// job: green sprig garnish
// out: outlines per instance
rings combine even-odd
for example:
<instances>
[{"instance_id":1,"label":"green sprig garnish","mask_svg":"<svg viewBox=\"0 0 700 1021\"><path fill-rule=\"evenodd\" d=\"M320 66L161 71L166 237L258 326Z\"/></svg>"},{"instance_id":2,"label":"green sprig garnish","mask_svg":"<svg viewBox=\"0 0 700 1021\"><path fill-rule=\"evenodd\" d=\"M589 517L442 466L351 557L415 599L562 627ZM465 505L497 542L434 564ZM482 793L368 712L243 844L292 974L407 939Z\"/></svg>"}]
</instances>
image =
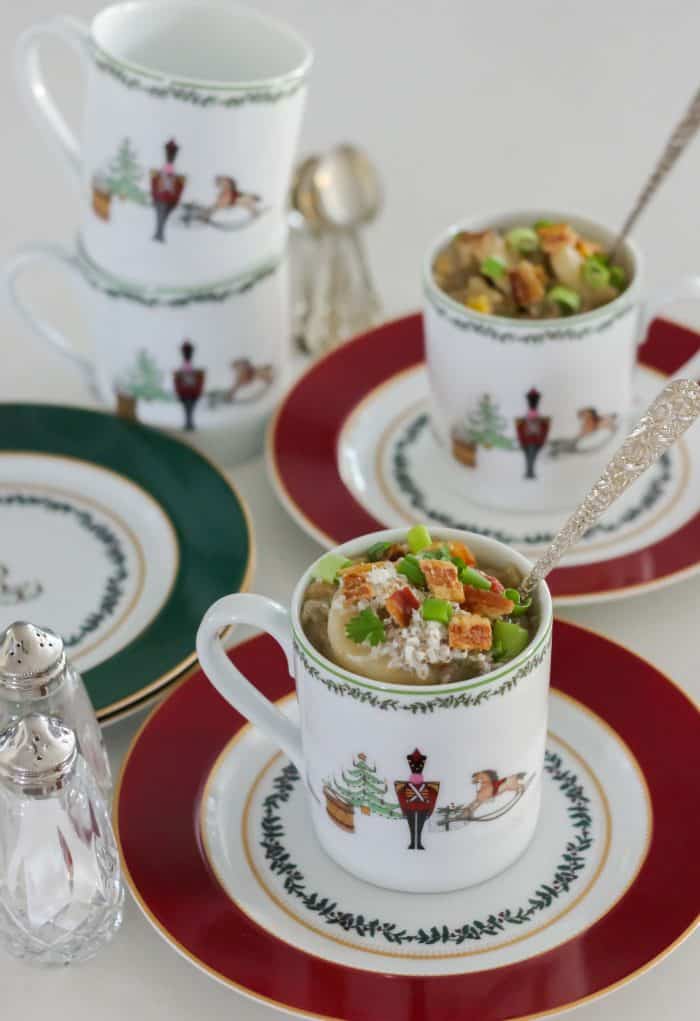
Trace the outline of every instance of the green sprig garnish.
<instances>
[{"instance_id":1,"label":"green sprig garnish","mask_svg":"<svg viewBox=\"0 0 700 1021\"><path fill-rule=\"evenodd\" d=\"M451 560L451 557L449 551L446 546L442 546L436 549L422 551L420 555L422 559Z\"/></svg>"},{"instance_id":2,"label":"green sprig garnish","mask_svg":"<svg viewBox=\"0 0 700 1021\"><path fill-rule=\"evenodd\" d=\"M348 638L358 644L367 641L370 645L375 646L386 639L385 625L373 610L366 608L347 622L345 631Z\"/></svg>"}]
</instances>

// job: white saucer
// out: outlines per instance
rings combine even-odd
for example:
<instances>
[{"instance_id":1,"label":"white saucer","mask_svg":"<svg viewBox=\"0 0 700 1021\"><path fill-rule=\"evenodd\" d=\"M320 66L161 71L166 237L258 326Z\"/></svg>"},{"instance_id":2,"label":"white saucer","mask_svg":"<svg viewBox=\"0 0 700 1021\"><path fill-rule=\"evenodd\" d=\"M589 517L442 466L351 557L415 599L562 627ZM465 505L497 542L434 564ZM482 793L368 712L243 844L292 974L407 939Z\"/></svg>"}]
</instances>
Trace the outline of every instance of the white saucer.
<instances>
[{"instance_id":1,"label":"white saucer","mask_svg":"<svg viewBox=\"0 0 700 1021\"><path fill-rule=\"evenodd\" d=\"M552 949L582 932L613 907L633 882L646 853L652 825L647 789L641 772L626 746L601 720L575 700L554 691L550 704L550 724L541 821L532 844L514 866L489 882L457 893L411 897L371 886L345 872L325 855L313 836L305 789L296 771L256 730L248 728L224 750L210 776L202 801L201 829L208 860L227 894L245 914L277 938L329 962L384 973L434 975L461 974L515 963ZM476 821L447 831L434 822L426 840L452 840L461 853L468 854ZM403 848L403 821L357 814L356 826L393 827ZM297 715L296 701L290 698L284 708L290 716ZM246 792L246 797L231 797L231 791Z\"/></svg>"}]
</instances>

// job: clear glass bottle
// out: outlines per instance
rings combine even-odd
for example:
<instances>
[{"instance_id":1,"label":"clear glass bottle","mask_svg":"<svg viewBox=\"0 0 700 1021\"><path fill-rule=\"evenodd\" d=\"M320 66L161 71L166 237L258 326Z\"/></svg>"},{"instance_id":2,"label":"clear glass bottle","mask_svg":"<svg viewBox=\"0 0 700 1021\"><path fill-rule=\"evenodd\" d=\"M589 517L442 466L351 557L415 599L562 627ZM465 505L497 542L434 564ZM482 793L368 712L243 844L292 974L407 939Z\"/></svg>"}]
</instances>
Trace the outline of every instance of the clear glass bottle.
<instances>
[{"instance_id":1,"label":"clear glass bottle","mask_svg":"<svg viewBox=\"0 0 700 1021\"><path fill-rule=\"evenodd\" d=\"M81 750L93 772L104 798L109 805L112 792L112 780L110 767L99 724L81 676L66 656L62 638L51 630L40 628L30 623L18 621L8 626L0 635L0 730L4 730L10 723L31 712L57 717L76 732Z\"/></svg>"},{"instance_id":2,"label":"clear glass bottle","mask_svg":"<svg viewBox=\"0 0 700 1021\"><path fill-rule=\"evenodd\" d=\"M118 852L105 801L78 745L75 732L55 718L33 712L14 722L0 734L0 943L14 956L38 964L66 964L91 958L115 933L122 921L123 892Z\"/></svg>"}]
</instances>

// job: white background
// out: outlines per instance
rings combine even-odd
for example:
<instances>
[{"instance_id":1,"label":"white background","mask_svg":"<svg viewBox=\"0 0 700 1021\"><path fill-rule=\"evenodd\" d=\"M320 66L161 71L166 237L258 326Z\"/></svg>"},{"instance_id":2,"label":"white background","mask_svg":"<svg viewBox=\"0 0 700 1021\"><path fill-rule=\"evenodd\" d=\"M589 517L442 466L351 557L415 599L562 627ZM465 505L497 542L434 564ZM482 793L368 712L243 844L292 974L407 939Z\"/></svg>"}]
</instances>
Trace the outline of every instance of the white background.
<instances>
[{"instance_id":1,"label":"white background","mask_svg":"<svg viewBox=\"0 0 700 1021\"><path fill-rule=\"evenodd\" d=\"M426 245L453 219L503 207L545 206L578 209L613 225L621 221L670 127L697 86L700 7L690 0L502 0L498 3L468 0L270 0L254 5L287 19L309 38L317 53L302 140L303 154L345 139L362 143L379 164L387 199L380 221L367 233L370 255L388 317L416 308L420 301L419 266ZM130 1017L161 1021L234 1017L242 1021L272 1021L272 1010L246 1001L194 970L161 941L129 900L123 931L112 947L81 969L36 973L0 957L2 1001L31 1021L40 1018L111 1021ZM26 240L71 240L77 218L77 198L19 103L12 80L12 44L20 29L63 8L61 0L0 0L2 167L0 174L0 255ZM648 658L698 696L696 621L700 579L636 600L565 612L567 617L612 636ZM656 286L685 271L700 271L700 139L681 162L635 233L646 253L649 283ZM577 1015L582 1021L643 1021L660 1017L683 1021L697 1018L697 941L690 940L654 971L600 1002L581 1007ZM252 507L259 553L256 589L286 599L298 574L317 551L278 506L258 461L236 470L235 480ZM80 379L56 356L44 350L3 302L0 306L0 399L90 404ZM57 277L37 277L30 288L76 338L86 338L71 291ZM57 44L46 46L46 68L75 122L80 108L80 80L72 55ZM140 720L135 717L110 729L106 740L117 766ZM88 17L101 6L88 0L73 0L67 12ZM700 308L674 308L674 314L700 325ZM639 925L653 925L659 902ZM683 896L684 876L667 897Z\"/></svg>"}]
</instances>

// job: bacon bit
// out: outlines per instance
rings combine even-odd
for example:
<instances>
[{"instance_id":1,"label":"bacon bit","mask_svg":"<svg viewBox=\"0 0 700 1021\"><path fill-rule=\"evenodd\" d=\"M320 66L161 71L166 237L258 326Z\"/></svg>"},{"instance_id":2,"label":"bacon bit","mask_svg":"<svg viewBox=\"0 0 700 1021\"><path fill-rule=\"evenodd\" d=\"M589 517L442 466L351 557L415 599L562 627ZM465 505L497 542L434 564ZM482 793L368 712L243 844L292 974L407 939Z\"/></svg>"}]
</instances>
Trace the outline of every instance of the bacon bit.
<instances>
[{"instance_id":1,"label":"bacon bit","mask_svg":"<svg viewBox=\"0 0 700 1021\"><path fill-rule=\"evenodd\" d=\"M492 631L490 621L482 616L461 611L457 611L453 616L448 627L448 643L451 648L466 651L476 650L481 651L489 650L492 645Z\"/></svg>"},{"instance_id":2,"label":"bacon bit","mask_svg":"<svg viewBox=\"0 0 700 1021\"><path fill-rule=\"evenodd\" d=\"M557 251L563 247L575 245L578 239L576 232L566 223L561 223L540 227L537 231L542 249L549 254Z\"/></svg>"},{"instance_id":3,"label":"bacon bit","mask_svg":"<svg viewBox=\"0 0 700 1021\"><path fill-rule=\"evenodd\" d=\"M479 589L466 585L463 588L463 598L460 602L465 609L492 619L511 613L515 603L496 591Z\"/></svg>"},{"instance_id":4,"label":"bacon bit","mask_svg":"<svg viewBox=\"0 0 700 1021\"><path fill-rule=\"evenodd\" d=\"M509 276L514 298L518 305L526 307L541 301L545 293L543 283L534 264L527 260L521 260L518 265L509 271Z\"/></svg>"},{"instance_id":5,"label":"bacon bit","mask_svg":"<svg viewBox=\"0 0 700 1021\"><path fill-rule=\"evenodd\" d=\"M487 573L482 571L484 577L491 582L491 591L501 594L505 593L505 588L501 582L495 577Z\"/></svg>"},{"instance_id":6,"label":"bacon bit","mask_svg":"<svg viewBox=\"0 0 700 1021\"><path fill-rule=\"evenodd\" d=\"M406 627L411 622L412 612L420 607L420 603L410 588L407 586L402 588L395 590L385 602L385 608L399 627Z\"/></svg>"},{"instance_id":7,"label":"bacon bit","mask_svg":"<svg viewBox=\"0 0 700 1021\"><path fill-rule=\"evenodd\" d=\"M448 549L451 556L461 558L467 566L474 566L476 563L476 559L474 555L467 545L460 541L451 540L447 544Z\"/></svg>"},{"instance_id":8,"label":"bacon bit","mask_svg":"<svg viewBox=\"0 0 700 1021\"><path fill-rule=\"evenodd\" d=\"M425 577L429 589L435 597L457 602L461 602L463 595L463 586L459 579L457 566L448 561L429 559L423 559L419 561L419 565Z\"/></svg>"}]
</instances>

